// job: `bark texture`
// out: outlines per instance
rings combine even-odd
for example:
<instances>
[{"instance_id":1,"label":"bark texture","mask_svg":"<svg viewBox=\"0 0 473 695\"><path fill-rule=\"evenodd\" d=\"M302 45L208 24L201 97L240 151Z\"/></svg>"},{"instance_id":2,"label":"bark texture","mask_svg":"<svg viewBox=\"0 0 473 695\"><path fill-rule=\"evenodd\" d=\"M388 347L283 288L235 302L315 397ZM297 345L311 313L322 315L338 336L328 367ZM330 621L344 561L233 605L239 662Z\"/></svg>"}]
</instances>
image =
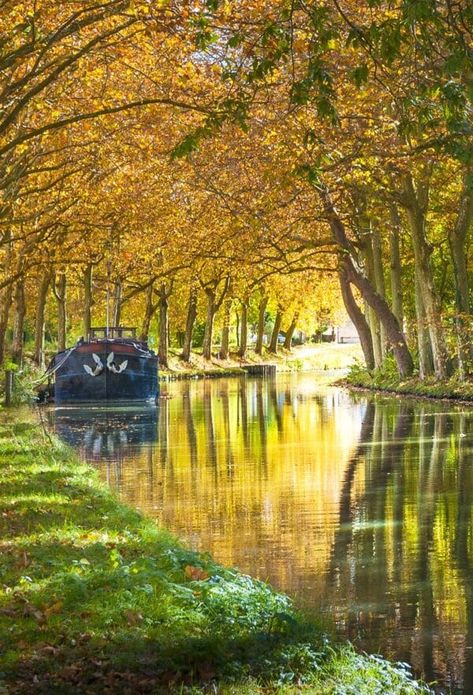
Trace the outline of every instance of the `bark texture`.
<instances>
[{"instance_id":1,"label":"bark texture","mask_svg":"<svg viewBox=\"0 0 473 695\"><path fill-rule=\"evenodd\" d=\"M13 330L12 349L12 359L16 364L21 365L23 360L24 338L24 323L26 312L25 292L24 289L23 279L20 279L17 284L15 294L15 310Z\"/></svg>"},{"instance_id":2,"label":"bark texture","mask_svg":"<svg viewBox=\"0 0 473 695\"><path fill-rule=\"evenodd\" d=\"M346 310L358 333L366 365L369 370L375 369L375 362L372 337L370 327L366 318L355 300L347 274L342 268L339 273L339 280L342 296Z\"/></svg>"},{"instance_id":3,"label":"bark texture","mask_svg":"<svg viewBox=\"0 0 473 695\"><path fill-rule=\"evenodd\" d=\"M84 272L83 281L84 302L83 315L83 328L84 338L87 340L89 336L91 327L92 294L92 290L93 268L92 264L88 264Z\"/></svg>"},{"instance_id":4,"label":"bark texture","mask_svg":"<svg viewBox=\"0 0 473 695\"><path fill-rule=\"evenodd\" d=\"M291 322L286 332L284 344L284 349L290 351L292 347L292 342L295 330L296 330L299 317L299 312L295 312Z\"/></svg>"},{"instance_id":5,"label":"bark texture","mask_svg":"<svg viewBox=\"0 0 473 695\"><path fill-rule=\"evenodd\" d=\"M393 204L390 209L390 216L391 220L390 231L390 273L392 310L402 328L404 320L401 271L400 246L400 239L401 221L397 207Z\"/></svg>"},{"instance_id":6,"label":"bark texture","mask_svg":"<svg viewBox=\"0 0 473 695\"><path fill-rule=\"evenodd\" d=\"M67 326L67 281L65 273L59 273L53 286L57 303L58 331L57 345L58 351L64 350L66 348Z\"/></svg>"},{"instance_id":7,"label":"bark texture","mask_svg":"<svg viewBox=\"0 0 473 695\"><path fill-rule=\"evenodd\" d=\"M264 335L265 324L266 310L268 303L268 297L263 296L259 302L258 313L258 318L257 337L255 350L256 354L261 355L263 351Z\"/></svg>"},{"instance_id":8,"label":"bark texture","mask_svg":"<svg viewBox=\"0 0 473 695\"><path fill-rule=\"evenodd\" d=\"M229 356L230 338L230 325L231 321L232 299L226 299L223 304L224 308L223 315L223 321L221 342L219 354L219 358L223 360L227 360Z\"/></svg>"},{"instance_id":9,"label":"bark texture","mask_svg":"<svg viewBox=\"0 0 473 695\"><path fill-rule=\"evenodd\" d=\"M197 292L195 288L191 286L188 303L186 323L182 352L180 357L184 362L189 362L191 354L192 348L193 331L197 315Z\"/></svg>"},{"instance_id":10,"label":"bark texture","mask_svg":"<svg viewBox=\"0 0 473 695\"><path fill-rule=\"evenodd\" d=\"M449 230L449 244L454 274L456 314L455 320L457 339L457 350L459 371L462 379L470 375L473 352L471 345L471 332L469 324L469 318L471 311L469 291L468 262L466 250L467 240L473 217L473 170L467 169L464 174L463 183L456 222Z\"/></svg>"},{"instance_id":11,"label":"bark texture","mask_svg":"<svg viewBox=\"0 0 473 695\"><path fill-rule=\"evenodd\" d=\"M281 328L283 317L283 311L282 307L278 307L269 346L268 351L273 354L277 354L278 348L278 338Z\"/></svg>"},{"instance_id":12,"label":"bark texture","mask_svg":"<svg viewBox=\"0 0 473 695\"><path fill-rule=\"evenodd\" d=\"M429 182L428 173L415 184L412 176L408 175L404 178L402 200L405 207L410 228L420 293L422 297L430 340L434 365L435 376L439 379L447 378L447 350L444 332L442 327L440 305L434 285L430 261L431 249L426 237L426 213L428 204L429 188Z\"/></svg>"},{"instance_id":13,"label":"bark texture","mask_svg":"<svg viewBox=\"0 0 473 695\"><path fill-rule=\"evenodd\" d=\"M244 298L241 303L241 312L240 335L240 344L238 353L240 358L243 359L246 357L248 342L248 312L249 300L246 298Z\"/></svg>"},{"instance_id":14,"label":"bark texture","mask_svg":"<svg viewBox=\"0 0 473 695\"><path fill-rule=\"evenodd\" d=\"M336 211L327 189L320 189L320 195L325 209L325 213L331 229L333 238L340 249L340 265L348 281L356 286L363 298L376 313L383 325L388 339L392 347L400 378L411 376L414 367L412 358L407 345L405 337L397 320L385 299L378 294L370 281L363 273L352 254L352 248L343 223Z\"/></svg>"},{"instance_id":15,"label":"bark texture","mask_svg":"<svg viewBox=\"0 0 473 695\"><path fill-rule=\"evenodd\" d=\"M35 333L34 354L33 359L37 366L41 368L44 367L44 351L45 317L45 310L48 292L51 282L51 274L49 270L47 270L42 277L39 287L36 309L35 326Z\"/></svg>"}]
</instances>

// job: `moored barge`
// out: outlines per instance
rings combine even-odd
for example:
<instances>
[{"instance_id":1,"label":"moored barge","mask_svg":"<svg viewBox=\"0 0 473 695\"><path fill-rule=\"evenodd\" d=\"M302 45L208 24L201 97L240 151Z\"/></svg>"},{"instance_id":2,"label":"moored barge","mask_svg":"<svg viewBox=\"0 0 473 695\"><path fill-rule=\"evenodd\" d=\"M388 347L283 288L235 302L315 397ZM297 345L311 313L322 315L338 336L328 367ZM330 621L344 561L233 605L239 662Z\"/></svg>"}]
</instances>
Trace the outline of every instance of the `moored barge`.
<instances>
[{"instance_id":1,"label":"moored barge","mask_svg":"<svg viewBox=\"0 0 473 695\"><path fill-rule=\"evenodd\" d=\"M87 340L80 338L76 345L55 355L48 368L48 373L54 380L54 399L56 403L77 403L103 401L138 402L147 402L155 400L158 394L158 359L147 343L136 338L136 329L125 327L99 327L91 329Z\"/></svg>"}]
</instances>

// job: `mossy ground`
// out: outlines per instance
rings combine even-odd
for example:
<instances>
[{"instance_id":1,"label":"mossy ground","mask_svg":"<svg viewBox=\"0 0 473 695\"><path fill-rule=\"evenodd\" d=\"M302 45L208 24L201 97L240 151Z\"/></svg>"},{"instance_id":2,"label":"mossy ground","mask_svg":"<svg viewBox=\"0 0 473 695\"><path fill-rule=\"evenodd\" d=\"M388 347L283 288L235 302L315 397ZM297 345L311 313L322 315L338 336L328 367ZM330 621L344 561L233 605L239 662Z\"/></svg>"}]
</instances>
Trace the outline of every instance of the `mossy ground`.
<instances>
[{"instance_id":1,"label":"mossy ground","mask_svg":"<svg viewBox=\"0 0 473 695\"><path fill-rule=\"evenodd\" d=\"M275 693L404 695L428 691L410 679L405 670L379 658L356 654L349 646L332 647L318 625L296 613L289 599L261 582L215 564L209 557L186 550L168 533L117 500L101 483L91 467L81 464L70 450L44 432L28 415L2 413L0 423L0 693L82 694L213 693L248 695Z\"/></svg>"}]
</instances>

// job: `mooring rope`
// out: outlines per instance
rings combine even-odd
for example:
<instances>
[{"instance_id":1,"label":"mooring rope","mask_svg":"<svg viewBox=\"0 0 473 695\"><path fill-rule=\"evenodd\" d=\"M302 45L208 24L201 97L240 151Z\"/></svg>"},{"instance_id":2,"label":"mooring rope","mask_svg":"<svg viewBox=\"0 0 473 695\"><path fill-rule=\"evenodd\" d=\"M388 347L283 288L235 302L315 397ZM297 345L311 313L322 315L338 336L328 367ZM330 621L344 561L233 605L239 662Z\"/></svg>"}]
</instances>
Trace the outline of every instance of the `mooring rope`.
<instances>
[{"instance_id":1,"label":"mooring rope","mask_svg":"<svg viewBox=\"0 0 473 695\"><path fill-rule=\"evenodd\" d=\"M41 383L47 378L54 375L66 361L69 357L72 352L77 348L75 346L67 350L65 354L59 363L52 368L51 368L55 358L53 359L48 367L42 376L38 379L31 382L31 385L35 385Z\"/></svg>"}]
</instances>

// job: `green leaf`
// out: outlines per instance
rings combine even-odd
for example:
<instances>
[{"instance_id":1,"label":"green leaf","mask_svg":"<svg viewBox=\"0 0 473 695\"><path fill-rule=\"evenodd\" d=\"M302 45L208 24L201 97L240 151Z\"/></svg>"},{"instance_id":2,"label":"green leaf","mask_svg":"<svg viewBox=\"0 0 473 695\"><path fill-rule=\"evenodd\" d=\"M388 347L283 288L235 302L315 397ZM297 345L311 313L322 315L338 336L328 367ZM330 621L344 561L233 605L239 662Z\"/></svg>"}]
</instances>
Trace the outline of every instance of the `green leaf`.
<instances>
[{"instance_id":1,"label":"green leaf","mask_svg":"<svg viewBox=\"0 0 473 695\"><path fill-rule=\"evenodd\" d=\"M356 85L358 87L367 82L369 74L369 69L367 65L363 64L352 70L350 74L350 78Z\"/></svg>"}]
</instances>

